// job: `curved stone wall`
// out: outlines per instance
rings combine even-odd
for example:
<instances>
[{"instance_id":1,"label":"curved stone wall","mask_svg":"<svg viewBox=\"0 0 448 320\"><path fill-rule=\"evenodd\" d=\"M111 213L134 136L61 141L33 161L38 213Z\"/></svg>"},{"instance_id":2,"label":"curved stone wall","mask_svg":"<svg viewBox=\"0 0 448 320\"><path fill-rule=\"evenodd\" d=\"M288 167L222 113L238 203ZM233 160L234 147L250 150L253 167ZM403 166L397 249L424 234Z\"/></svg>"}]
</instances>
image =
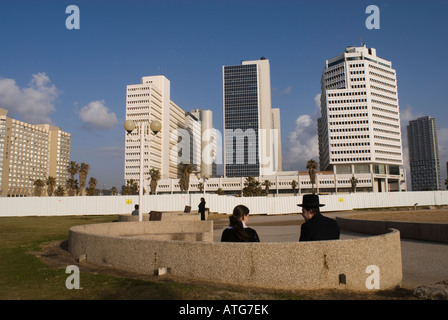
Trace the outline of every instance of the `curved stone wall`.
<instances>
[{"instance_id":1,"label":"curved stone wall","mask_svg":"<svg viewBox=\"0 0 448 320\"><path fill-rule=\"evenodd\" d=\"M356 219L354 218L350 218L350 215L343 217L335 217L340 229L356 232L370 234L378 234L387 232L387 230L392 228L399 230L400 234L402 238L427 241L443 242L448 243L448 223L411 222L378 220L366 220L360 219L358 214Z\"/></svg>"},{"instance_id":2,"label":"curved stone wall","mask_svg":"<svg viewBox=\"0 0 448 320\"><path fill-rule=\"evenodd\" d=\"M153 274L161 268L169 268L172 275L222 283L278 289L308 290L319 289L346 289L360 291L368 291L374 289L388 289L401 285L402 269L400 236L398 230L389 230L388 234L354 239L311 242L269 243L229 243L213 242L213 221L184 221L174 222L152 221L150 222L126 222L88 225L72 227L69 233L69 250L75 258L85 257L91 263L143 274Z\"/></svg>"}]
</instances>

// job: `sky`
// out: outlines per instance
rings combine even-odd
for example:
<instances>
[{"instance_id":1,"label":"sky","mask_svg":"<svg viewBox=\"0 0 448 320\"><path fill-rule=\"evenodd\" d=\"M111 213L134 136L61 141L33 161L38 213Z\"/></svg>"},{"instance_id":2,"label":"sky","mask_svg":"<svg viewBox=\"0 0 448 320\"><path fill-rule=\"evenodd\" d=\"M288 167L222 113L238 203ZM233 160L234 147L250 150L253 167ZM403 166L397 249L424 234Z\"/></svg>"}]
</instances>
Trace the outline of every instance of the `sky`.
<instances>
[{"instance_id":1,"label":"sky","mask_svg":"<svg viewBox=\"0 0 448 320\"><path fill-rule=\"evenodd\" d=\"M7 109L9 117L31 123L50 123L71 134L71 161L90 164L89 177L96 177L99 187L120 189L124 182L124 128L127 85L140 83L142 77L162 74L170 80L172 101L187 111L197 108L213 110L213 126L222 132L222 65L239 65L244 60L256 60L264 56L269 60L271 72L272 107L280 108L283 170L305 170L306 161L313 158L318 162L317 119L320 115L320 79L326 61L342 53L347 46L365 46L376 48L378 56L391 62L396 71L402 130L404 161L408 167L406 128L409 121L422 116L435 116L438 129L438 145L443 189L448 158L448 112L446 97L448 78L448 43L446 39L448 4L446 0L405 1L319 0L312 1L288 0L216 0L78 1L41 1L1 0L0 5L0 108ZM368 28L366 22L374 13L365 9L370 5L376 5L379 11L378 28ZM70 7L75 4L79 10L79 20Z\"/></svg>"}]
</instances>

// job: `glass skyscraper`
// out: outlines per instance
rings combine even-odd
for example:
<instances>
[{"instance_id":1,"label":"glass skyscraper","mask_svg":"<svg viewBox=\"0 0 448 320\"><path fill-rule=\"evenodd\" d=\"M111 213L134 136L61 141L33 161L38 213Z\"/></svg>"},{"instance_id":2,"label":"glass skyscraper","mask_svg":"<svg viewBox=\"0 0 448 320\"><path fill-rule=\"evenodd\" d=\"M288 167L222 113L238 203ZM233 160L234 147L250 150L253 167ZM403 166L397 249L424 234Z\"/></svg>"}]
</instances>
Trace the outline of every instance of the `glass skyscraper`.
<instances>
[{"instance_id":1,"label":"glass skyscraper","mask_svg":"<svg viewBox=\"0 0 448 320\"><path fill-rule=\"evenodd\" d=\"M438 150L436 123L435 118L427 116L418 118L418 119L409 121L407 128L410 167L411 173L411 183L413 191L440 190L441 186L440 170Z\"/></svg>"},{"instance_id":2,"label":"glass skyscraper","mask_svg":"<svg viewBox=\"0 0 448 320\"><path fill-rule=\"evenodd\" d=\"M256 64L247 65L225 66L223 71L224 91L224 101L225 161L225 175L230 177L253 176L259 176L260 173L258 152L259 148L258 140L259 118L258 103L259 99L258 90L258 69Z\"/></svg>"},{"instance_id":3,"label":"glass skyscraper","mask_svg":"<svg viewBox=\"0 0 448 320\"><path fill-rule=\"evenodd\" d=\"M269 60L263 57L259 60L249 61L242 61L241 65L223 66L223 99L224 143L224 176L231 177L239 177L272 175L281 170L280 113L279 108L271 109L270 69Z\"/></svg>"}]
</instances>

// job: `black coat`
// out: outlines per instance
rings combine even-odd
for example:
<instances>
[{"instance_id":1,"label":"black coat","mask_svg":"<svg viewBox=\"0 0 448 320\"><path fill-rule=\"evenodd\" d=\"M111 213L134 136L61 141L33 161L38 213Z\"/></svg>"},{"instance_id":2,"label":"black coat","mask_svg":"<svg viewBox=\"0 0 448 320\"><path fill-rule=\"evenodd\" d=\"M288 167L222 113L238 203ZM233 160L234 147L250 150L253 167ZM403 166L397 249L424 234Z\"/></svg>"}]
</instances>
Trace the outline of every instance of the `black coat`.
<instances>
[{"instance_id":1,"label":"black coat","mask_svg":"<svg viewBox=\"0 0 448 320\"><path fill-rule=\"evenodd\" d=\"M339 239L340 235L340 231L336 221L333 219L326 217L319 213L317 213L309 220L302 224L301 228L301 232L299 241L309 241L330 240L334 240Z\"/></svg>"},{"instance_id":2,"label":"black coat","mask_svg":"<svg viewBox=\"0 0 448 320\"><path fill-rule=\"evenodd\" d=\"M222 232L221 242L244 242L243 240L239 239L233 229L229 228L227 228ZM245 228L246 233L248 233L250 237L248 241L246 242L260 242L257 232L254 229L250 228Z\"/></svg>"}]
</instances>

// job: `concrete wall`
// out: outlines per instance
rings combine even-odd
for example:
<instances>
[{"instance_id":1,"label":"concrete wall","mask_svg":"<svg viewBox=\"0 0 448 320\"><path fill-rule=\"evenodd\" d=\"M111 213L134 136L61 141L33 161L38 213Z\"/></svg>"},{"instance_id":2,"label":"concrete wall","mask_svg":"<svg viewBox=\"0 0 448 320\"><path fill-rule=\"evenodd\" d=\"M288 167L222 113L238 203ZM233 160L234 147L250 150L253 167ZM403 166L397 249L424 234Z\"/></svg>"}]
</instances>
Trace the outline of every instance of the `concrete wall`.
<instances>
[{"instance_id":1,"label":"concrete wall","mask_svg":"<svg viewBox=\"0 0 448 320\"><path fill-rule=\"evenodd\" d=\"M402 271L401 248L399 232L395 230L383 235L345 240L309 242L274 243L230 243L212 242L213 221L189 222L184 221L177 223L159 221L157 222L130 222L77 226L70 229L69 250L74 257L78 258L85 255L89 262L114 268L144 274L152 274L160 268L169 268L172 275L229 284L279 289L311 290L316 289L346 289L360 291L370 291L372 283L378 284L380 289L389 289L400 285L402 280ZM150 234L177 234L182 233L193 234L198 232L206 235L195 237L201 241L155 240Z\"/></svg>"},{"instance_id":2,"label":"concrete wall","mask_svg":"<svg viewBox=\"0 0 448 320\"><path fill-rule=\"evenodd\" d=\"M444 242L448 243L448 223L432 223L412 222L390 221L369 220L351 219L349 215L344 217L335 217L340 228L345 230L369 234L378 234L387 232L388 229L393 228L399 230L402 238L427 241ZM364 214L368 216L368 213Z\"/></svg>"},{"instance_id":3,"label":"concrete wall","mask_svg":"<svg viewBox=\"0 0 448 320\"><path fill-rule=\"evenodd\" d=\"M128 214L134 210L134 205L138 203L138 196L78 196L74 197L32 197L10 198L0 197L0 216L28 216L77 215ZM361 193L326 195L320 195L320 202L326 204L321 210L325 212L332 211L344 211L361 208L395 207L402 206L412 206L416 203L420 205L448 205L448 191L428 191L424 192ZM280 214L299 213L297 203L301 203L303 196L277 197L245 197L221 196L214 194L206 194L205 198L210 212L231 214L235 205L242 204L248 206L252 214ZM152 210L157 211L184 211L186 205L190 206L193 211L197 210L198 205L203 194L198 193L194 194L148 195L143 197L142 211L147 213Z\"/></svg>"},{"instance_id":4,"label":"concrete wall","mask_svg":"<svg viewBox=\"0 0 448 320\"><path fill-rule=\"evenodd\" d=\"M201 218L199 213L194 213L172 212L162 212L161 217L161 221L200 221ZM118 218L119 223L120 222L126 222L139 221L139 216L137 215L125 214L120 214ZM149 217L150 217L149 213L143 213L142 216L142 221L149 221Z\"/></svg>"}]
</instances>

